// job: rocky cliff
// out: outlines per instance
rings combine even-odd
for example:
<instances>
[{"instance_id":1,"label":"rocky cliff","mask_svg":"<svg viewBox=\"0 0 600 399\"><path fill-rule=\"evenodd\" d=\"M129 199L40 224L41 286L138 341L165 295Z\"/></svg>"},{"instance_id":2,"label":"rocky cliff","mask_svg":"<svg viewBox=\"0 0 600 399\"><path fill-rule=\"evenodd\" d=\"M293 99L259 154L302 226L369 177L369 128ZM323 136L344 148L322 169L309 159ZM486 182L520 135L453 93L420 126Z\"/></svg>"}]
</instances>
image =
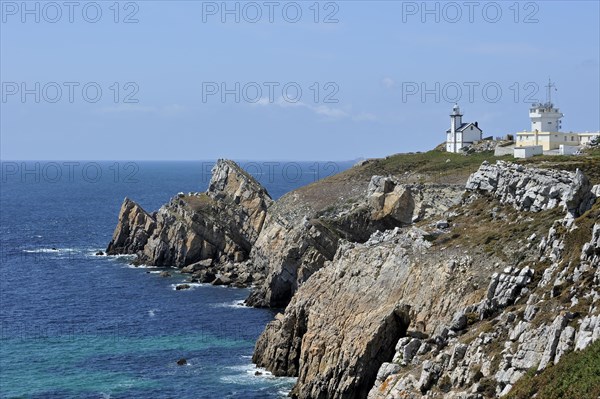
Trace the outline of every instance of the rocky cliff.
<instances>
[{"instance_id":1,"label":"rocky cliff","mask_svg":"<svg viewBox=\"0 0 600 399\"><path fill-rule=\"evenodd\" d=\"M247 303L253 306L280 307L287 305L295 292L311 276L333 258L341 242L364 242L375 232L409 225L418 220L435 215L441 215L460 200L463 189L453 185L431 184L405 184L397 177L376 175L371 178L368 184L360 185L340 200L338 196L319 206L298 206L304 202L309 202L315 188L291 193L277 202L270 210L265 227L251 253L251 262L267 272L266 281L252 293Z\"/></svg>"},{"instance_id":2,"label":"rocky cliff","mask_svg":"<svg viewBox=\"0 0 600 399\"><path fill-rule=\"evenodd\" d=\"M248 256L263 227L268 208L272 202L271 198L264 188L234 162L220 159L212 170L212 176L207 193L179 194L153 214L149 214L129 199L125 199L119 215L119 221L107 250L107 254L134 254L138 256L138 262L152 265L185 267L184 272L194 273L202 282L215 280L218 276L220 282L238 282L242 284L249 284L257 278L262 278L263 274L247 263ZM221 276L223 270L227 272L226 276Z\"/></svg>"},{"instance_id":3,"label":"rocky cliff","mask_svg":"<svg viewBox=\"0 0 600 399\"><path fill-rule=\"evenodd\" d=\"M301 285L284 312L268 325L256 346L254 361L279 375L296 375L299 379L291 395L301 398L481 397L507 393L515 382L535 365L541 371L573 348L581 349L598 337L595 301L598 281L598 209L591 185L581 172L552 171L499 162L495 165L485 164L467 180L465 196L459 205L447 208L448 221L438 223L426 214L415 213L413 188L397 184L391 179L376 177L367 193L370 220L391 217L405 225L412 222L414 226L373 233L366 242L351 242L346 238L339 243L335 255Z\"/></svg>"},{"instance_id":4,"label":"rocky cliff","mask_svg":"<svg viewBox=\"0 0 600 399\"><path fill-rule=\"evenodd\" d=\"M435 152L367 161L343 173L292 192L273 202L264 188L231 161L219 160L206 193L180 194L151 215L129 199L124 201L108 252L136 254L140 263L180 266L195 281L255 286L247 304L264 307L287 307L270 322L256 344L253 361L278 375L299 377L291 395L298 398L475 398L493 397L519 390L519 381L546 370L574 350L583 350L600 337L600 267L600 185L593 186L581 170L567 171L547 163L543 167L504 162L487 163L465 173L479 154L468 156ZM593 162L578 163L594 176Z\"/></svg>"}]
</instances>

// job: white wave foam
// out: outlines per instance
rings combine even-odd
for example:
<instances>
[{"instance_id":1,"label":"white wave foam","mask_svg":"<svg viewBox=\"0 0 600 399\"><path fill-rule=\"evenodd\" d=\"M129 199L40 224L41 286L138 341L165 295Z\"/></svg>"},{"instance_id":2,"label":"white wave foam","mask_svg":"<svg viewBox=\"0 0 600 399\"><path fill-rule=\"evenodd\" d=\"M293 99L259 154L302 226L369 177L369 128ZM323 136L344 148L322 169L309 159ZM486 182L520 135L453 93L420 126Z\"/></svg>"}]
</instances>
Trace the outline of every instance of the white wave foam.
<instances>
[{"instance_id":1,"label":"white wave foam","mask_svg":"<svg viewBox=\"0 0 600 399\"><path fill-rule=\"evenodd\" d=\"M134 259L136 256L137 255L129 254L117 254L113 255L106 255L107 257L116 259L125 258L130 258Z\"/></svg>"},{"instance_id":2,"label":"white wave foam","mask_svg":"<svg viewBox=\"0 0 600 399\"><path fill-rule=\"evenodd\" d=\"M237 308L250 309L250 307L249 307L244 304L244 300L237 300L229 302L228 302L211 305L213 307L220 307L233 308Z\"/></svg>"},{"instance_id":3,"label":"white wave foam","mask_svg":"<svg viewBox=\"0 0 600 399\"><path fill-rule=\"evenodd\" d=\"M132 264L128 264L124 266L128 268L139 269L156 269L157 267L155 266L143 264L137 265ZM129 256L131 256L130 254Z\"/></svg>"},{"instance_id":4,"label":"white wave foam","mask_svg":"<svg viewBox=\"0 0 600 399\"><path fill-rule=\"evenodd\" d=\"M57 248L53 247L51 248L47 248L27 249L23 250L23 252L30 253L53 253L57 254L68 253L78 253L81 251L80 250L73 248Z\"/></svg>"},{"instance_id":5,"label":"white wave foam","mask_svg":"<svg viewBox=\"0 0 600 399\"><path fill-rule=\"evenodd\" d=\"M148 309L148 314L150 317L154 317L157 311L158 313L159 309L150 309L149 311Z\"/></svg>"},{"instance_id":6,"label":"white wave foam","mask_svg":"<svg viewBox=\"0 0 600 399\"><path fill-rule=\"evenodd\" d=\"M181 285L186 284L190 286L190 288L181 290L179 291L187 291L192 290L199 287L211 285L209 284L197 283L185 282L182 282L178 283L170 284L173 290L178 290L175 288L179 285Z\"/></svg>"},{"instance_id":7,"label":"white wave foam","mask_svg":"<svg viewBox=\"0 0 600 399\"><path fill-rule=\"evenodd\" d=\"M223 382L231 384L261 384L265 382L265 379L274 382L285 384L292 384L297 380L293 377L276 377L270 372L262 367L257 367L254 363L227 367L227 369L239 372L235 375L222 376L220 380ZM286 390L285 395L289 394Z\"/></svg>"}]
</instances>

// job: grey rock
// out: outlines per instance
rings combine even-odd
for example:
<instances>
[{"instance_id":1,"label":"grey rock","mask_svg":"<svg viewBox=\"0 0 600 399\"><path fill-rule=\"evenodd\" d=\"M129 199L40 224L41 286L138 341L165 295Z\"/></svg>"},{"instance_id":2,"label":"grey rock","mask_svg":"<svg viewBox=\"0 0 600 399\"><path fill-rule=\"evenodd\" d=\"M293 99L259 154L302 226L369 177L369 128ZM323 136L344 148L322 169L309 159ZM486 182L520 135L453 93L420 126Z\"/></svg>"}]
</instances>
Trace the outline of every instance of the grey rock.
<instances>
[{"instance_id":1,"label":"grey rock","mask_svg":"<svg viewBox=\"0 0 600 399\"><path fill-rule=\"evenodd\" d=\"M466 184L466 190L490 194L502 202L513 205L516 209L536 212L560 206L575 217L584 213L590 207L590 200L593 196L592 187L587 178L580 170L572 172L533 168L524 168L517 164L501 161L497 161L494 165L482 164L477 172L471 175Z\"/></svg>"},{"instance_id":2,"label":"grey rock","mask_svg":"<svg viewBox=\"0 0 600 399\"><path fill-rule=\"evenodd\" d=\"M555 357L557 347L559 343L562 332L570 318L570 316L566 314L562 314L557 316L550 328L546 337L547 341L547 344L545 348L538 367L538 371L544 370L548 365Z\"/></svg>"}]
</instances>

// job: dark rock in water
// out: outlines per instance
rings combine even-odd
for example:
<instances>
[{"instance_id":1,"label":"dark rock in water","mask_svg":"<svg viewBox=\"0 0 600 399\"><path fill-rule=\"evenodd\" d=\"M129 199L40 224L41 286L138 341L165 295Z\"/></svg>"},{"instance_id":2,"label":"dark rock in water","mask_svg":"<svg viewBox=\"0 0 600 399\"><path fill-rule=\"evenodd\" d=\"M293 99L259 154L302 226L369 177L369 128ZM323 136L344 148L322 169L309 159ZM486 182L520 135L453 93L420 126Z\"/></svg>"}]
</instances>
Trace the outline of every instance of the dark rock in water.
<instances>
[{"instance_id":1,"label":"dark rock in water","mask_svg":"<svg viewBox=\"0 0 600 399\"><path fill-rule=\"evenodd\" d=\"M94 255L99 256L104 256L104 252L103 251L99 251Z\"/></svg>"},{"instance_id":2,"label":"dark rock in water","mask_svg":"<svg viewBox=\"0 0 600 399\"><path fill-rule=\"evenodd\" d=\"M57 251L57 248L56 247L52 247L51 250L56 251Z\"/></svg>"},{"instance_id":3,"label":"dark rock in water","mask_svg":"<svg viewBox=\"0 0 600 399\"><path fill-rule=\"evenodd\" d=\"M256 371L255 374L255 376L259 376L263 374L262 372L258 371Z\"/></svg>"},{"instance_id":4,"label":"dark rock in water","mask_svg":"<svg viewBox=\"0 0 600 399\"><path fill-rule=\"evenodd\" d=\"M188 284L180 284L176 286L176 290L185 290L190 288L192 287Z\"/></svg>"},{"instance_id":5,"label":"dark rock in water","mask_svg":"<svg viewBox=\"0 0 600 399\"><path fill-rule=\"evenodd\" d=\"M184 358L182 358L178 360L177 363L180 366L186 365L187 364L187 360Z\"/></svg>"},{"instance_id":6,"label":"dark rock in water","mask_svg":"<svg viewBox=\"0 0 600 399\"><path fill-rule=\"evenodd\" d=\"M158 274L162 277L171 277L171 273L170 273L167 271L163 271Z\"/></svg>"}]
</instances>

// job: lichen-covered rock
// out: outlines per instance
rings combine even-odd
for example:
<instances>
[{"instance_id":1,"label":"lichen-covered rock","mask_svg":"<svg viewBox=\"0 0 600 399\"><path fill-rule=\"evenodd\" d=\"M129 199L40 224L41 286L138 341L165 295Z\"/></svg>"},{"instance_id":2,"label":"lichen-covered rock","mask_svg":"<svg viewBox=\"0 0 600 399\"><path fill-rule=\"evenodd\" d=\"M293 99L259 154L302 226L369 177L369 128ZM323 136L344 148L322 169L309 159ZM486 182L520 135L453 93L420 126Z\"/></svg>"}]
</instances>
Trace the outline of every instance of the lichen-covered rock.
<instances>
[{"instance_id":1,"label":"lichen-covered rock","mask_svg":"<svg viewBox=\"0 0 600 399\"><path fill-rule=\"evenodd\" d=\"M415 355L407 349L413 338L402 338L398 342L394 359L401 367L394 373L387 372L384 382L377 380L369 394L369 399L410 397L443 398L468 397L475 392L486 392L485 397L507 395L519 379L532 369L541 371L558 362L567 353L574 350L582 350L600 338L599 280L590 281L589 276L595 272L598 263L586 264L595 257L598 224L585 223L573 226L571 232L579 230L579 234L589 235L590 240L582 246L580 267L564 261L563 257L570 254L563 251L557 253L551 264L543 272L544 278L535 285L535 272L529 267L522 268L506 267L502 272L491 275L486 298L457 312L448 325L450 330L457 330L458 334L448 334L448 328L437 328L434 336L429 339L430 347L428 351ZM569 298L584 298L590 304L582 311L578 299L566 304L560 291L561 281L569 281ZM570 233L564 230L550 232L548 236L553 245L564 247L565 235ZM471 320L465 328L465 315L478 316L466 318ZM410 362L402 361L408 351ZM577 273L588 278L576 278ZM545 257L543 250L539 257ZM579 311L569 311L572 307Z\"/></svg>"},{"instance_id":2,"label":"lichen-covered rock","mask_svg":"<svg viewBox=\"0 0 600 399\"><path fill-rule=\"evenodd\" d=\"M424 185L420 184L403 184L399 179L392 176L373 176L370 182L367 195L369 207L371 211L371 219L376 220L390 219L397 225L401 224L405 225L437 215L442 215L450 208L459 203L463 193L462 187L458 186L435 184Z\"/></svg>"},{"instance_id":3,"label":"lichen-covered rock","mask_svg":"<svg viewBox=\"0 0 600 399\"><path fill-rule=\"evenodd\" d=\"M541 210L550 209L560 206L575 217L584 213L590 205L590 199L593 195L591 191L592 186L586 176L579 169L575 172L525 167L521 165L497 160L496 164L483 163L477 172L471 175L466 185L466 190L488 193L500 199L502 203L512 204L516 209L536 212Z\"/></svg>"}]
</instances>

